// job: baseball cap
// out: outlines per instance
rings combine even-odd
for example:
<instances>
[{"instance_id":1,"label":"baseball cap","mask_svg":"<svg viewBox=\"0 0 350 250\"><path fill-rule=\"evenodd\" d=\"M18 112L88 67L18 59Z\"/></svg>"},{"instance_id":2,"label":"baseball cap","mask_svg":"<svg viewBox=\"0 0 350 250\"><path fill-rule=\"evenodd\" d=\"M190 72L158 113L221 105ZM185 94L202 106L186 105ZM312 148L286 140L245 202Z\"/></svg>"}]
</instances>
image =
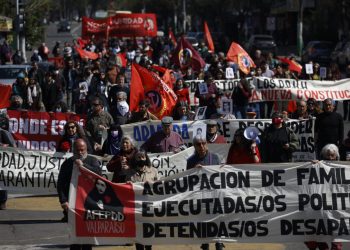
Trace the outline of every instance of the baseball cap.
<instances>
[{"instance_id":1,"label":"baseball cap","mask_svg":"<svg viewBox=\"0 0 350 250\"><path fill-rule=\"evenodd\" d=\"M161 121L163 125L171 125L173 121L173 118L169 116L164 116L166 117L163 117Z\"/></svg>"}]
</instances>

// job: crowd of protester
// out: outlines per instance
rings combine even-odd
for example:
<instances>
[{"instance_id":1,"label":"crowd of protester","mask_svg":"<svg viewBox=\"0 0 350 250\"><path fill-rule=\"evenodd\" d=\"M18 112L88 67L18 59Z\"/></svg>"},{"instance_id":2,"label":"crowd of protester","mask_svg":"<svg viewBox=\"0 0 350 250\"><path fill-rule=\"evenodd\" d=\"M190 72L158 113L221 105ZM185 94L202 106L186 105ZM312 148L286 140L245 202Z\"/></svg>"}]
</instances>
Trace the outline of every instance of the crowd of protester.
<instances>
[{"instance_id":1,"label":"crowd of protester","mask_svg":"<svg viewBox=\"0 0 350 250\"><path fill-rule=\"evenodd\" d=\"M38 65L47 61L51 52L45 43L33 52L31 59L31 70L19 73L13 85L10 110L22 110L56 112L68 112L87 115L86 126L82 127L74 121L67 121L62 138L56 150L60 152L73 152L76 143L90 154L114 156L107 166L108 170L114 173L112 181L117 183L141 181L155 181L158 177L149 160L148 153L172 152L176 153L187 148L180 134L172 130L172 124L174 120L190 121L195 119L195 112L191 109L190 92L185 80L203 80L207 90L204 94L197 85L194 94L199 100L199 107L207 107L204 116L207 128L206 135L202 137L194 137L193 142L195 153L188 159L187 168L199 167L219 164L225 161L227 164L273 162L292 162L292 153L298 149L299 142L294 132L285 125L287 119L316 119L315 134L317 159L329 159L324 156L328 151L335 150L337 154L336 160L348 160L350 156L350 135L344 140L344 120L350 120L348 101L344 101L344 115L336 113L337 103L330 98L321 102L311 98L296 102L296 108L288 111L288 103L283 101L271 102L249 103L252 91L246 77L268 77L272 78L321 80L319 63L310 62L313 66L313 74L306 74L305 69L300 73L290 71L288 65L278 61L273 53L262 53L258 49L252 57L256 67L251 69L248 75L239 70L237 65L226 60L224 52L211 53L202 41L196 48L207 64L205 68L197 71L190 67L183 69L173 63L172 57L175 46L166 37L140 40L125 40L112 38L108 41L103 40L99 42L92 37L84 46L86 50L97 53L99 57L96 61L80 57L75 48L77 41L61 43L57 42L52 50L52 56L63 58L63 67L53 64L44 70ZM139 101L138 111L130 111L130 93L131 65L134 62L161 75L151 65L158 65L172 70L172 75L175 79L173 89L178 98L172 116L163 117L160 122L163 128L148 139L139 149L130 136L122 133L121 125L159 119L149 111L150 103L147 99ZM208 152L208 143L226 143L220 132L220 127L216 120L220 118L227 119L249 119L272 118L272 125L262 132L260 145L244 137L244 129L236 131L226 159L219 159L215 152ZM223 91L217 88L214 80L225 79L225 68L232 68L240 82L232 91ZM325 80L333 81L350 77L350 66L342 73L336 63L330 63ZM222 102L224 98L232 100L233 106L230 113L223 112ZM59 188L60 200L66 216L67 195ZM11 141L0 136L1 145L15 146ZM126 63L118 56L121 52L126 54ZM102 143L103 132L107 132L107 139ZM15 62L23 62L17 53ZM223 245L217 244L216 249L222 249ZM208 245L203 244L202 249L208 249ZM142 245L136 249L144 249ZM73 163L68 161L65 166ZM151 245L144 248L151 249Z\"/></svg>"}]
</instances>

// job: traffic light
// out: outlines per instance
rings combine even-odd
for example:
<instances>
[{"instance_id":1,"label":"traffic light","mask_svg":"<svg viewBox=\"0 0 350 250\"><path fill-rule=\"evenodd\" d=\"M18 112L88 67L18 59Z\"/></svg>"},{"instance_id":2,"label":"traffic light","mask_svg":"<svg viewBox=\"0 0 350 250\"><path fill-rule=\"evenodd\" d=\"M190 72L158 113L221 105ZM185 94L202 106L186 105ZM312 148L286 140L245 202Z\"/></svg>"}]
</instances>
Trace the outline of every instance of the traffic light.
<instances>
[{"instance_id":1,"label":"traffic light","mask_svg":"<svg viewBox=\"0 0 350 250\"><path fill-rule=\"evenodd\" d=\"M23 32L24 30L25 21L24 8L20 8L22 9L19 9L18 20L18 30L19 32Z\"/></svg>"}]
</instances>

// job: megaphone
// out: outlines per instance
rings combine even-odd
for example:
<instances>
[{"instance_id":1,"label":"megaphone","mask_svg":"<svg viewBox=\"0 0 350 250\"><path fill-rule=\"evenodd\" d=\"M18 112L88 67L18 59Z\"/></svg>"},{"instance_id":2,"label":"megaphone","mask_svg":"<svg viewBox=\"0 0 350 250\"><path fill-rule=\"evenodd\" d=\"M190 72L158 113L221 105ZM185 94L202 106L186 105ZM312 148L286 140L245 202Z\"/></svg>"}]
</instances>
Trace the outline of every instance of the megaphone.
<instances>
[{"instance_id":1,"label":"megaphone","mask_svg":"<svg viewBox=\"0 0 350 250\"><path fill-rule=\"evenodd\" d=\"M248 127L244 130L244 136L247 140L251 140L256 142L258 145L260 142L260 140L258 136L260 135L260 131L255 127L252 126Z\"/></svg>"}]
</instances>

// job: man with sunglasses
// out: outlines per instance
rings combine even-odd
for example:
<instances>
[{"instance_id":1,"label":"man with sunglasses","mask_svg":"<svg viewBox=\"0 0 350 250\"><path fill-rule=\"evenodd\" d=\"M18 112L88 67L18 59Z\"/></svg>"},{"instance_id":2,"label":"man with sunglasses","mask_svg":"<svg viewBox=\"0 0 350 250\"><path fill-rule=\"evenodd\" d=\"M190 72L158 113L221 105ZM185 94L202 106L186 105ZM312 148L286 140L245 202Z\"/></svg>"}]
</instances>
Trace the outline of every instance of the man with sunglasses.
<instances>
[{"instance_id":1,"label":"man with sunglasses","mask_svg":"<svg viewBox=\"0 0 350 250\"><path fill-rule=\"evenodd\" d=\"M89 137L91 141L93 148L97 151L101 150L102 135L104 131L108 129L113 123L114 125L114 121L111 115L107 112L103 110L103 103L101 99L97 97L95 97L94 99L93 97L91 104L92 108L92 112L88 115L86 125L86 130Z\"/></svg>"}]
</instances>

